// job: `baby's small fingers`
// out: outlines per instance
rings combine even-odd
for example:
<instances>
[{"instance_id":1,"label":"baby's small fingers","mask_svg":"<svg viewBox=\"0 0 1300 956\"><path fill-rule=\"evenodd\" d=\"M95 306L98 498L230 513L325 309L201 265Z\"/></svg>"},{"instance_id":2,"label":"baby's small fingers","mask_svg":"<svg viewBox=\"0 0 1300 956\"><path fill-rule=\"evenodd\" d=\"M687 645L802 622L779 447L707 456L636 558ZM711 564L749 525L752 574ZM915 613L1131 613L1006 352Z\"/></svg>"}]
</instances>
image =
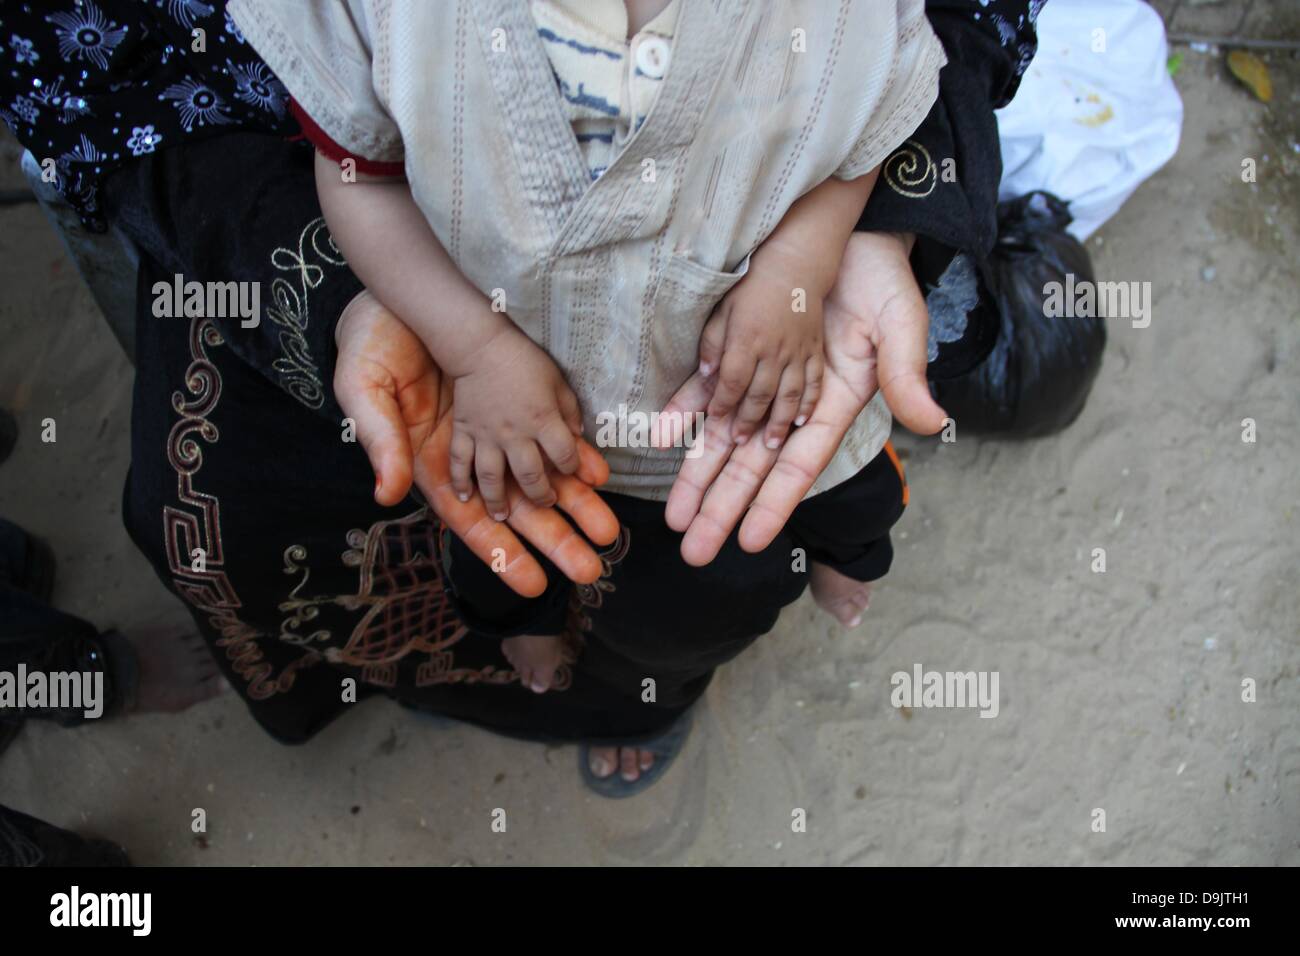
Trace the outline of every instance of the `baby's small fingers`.
<instances>
[{"instance_id":1,"label":"baby's small fingers","mask_svg":"<svg viewBox=\"0 0 1300 956\"><path fill-rule=\"evenodd\" d=\"M808 359L805 367L805 385L801 404L794 425L801 426L810 419L821 396L824 374L824 360L820 353Z\"/></svg>"},{"instance_id":2,"label":"baby's small fingers","mask_svg":"<svg viewBox=\"0 0 1300 956\"><path fill-rule=\"evenodd\" d=\"M749 353L737 348L729 348L722 357L719 369L717 384L707 410L708 416L721 418L732 414L750 386L753 378L757 359Z\"/></svg>"},{"instance_id":3,"label":"baby's small fingers","mask_svg":"<svg viewBox=\"0 0 1300 956\"><path fill-rule=\"evenodd\" d=\"M733 437L737 444L744 444L755 431L768 412L776 396L781 381L782 367L777 361L760 361L744 398L740 405L732 431Z\"/></svg>"},{"instance_id":4,"label":"baby's small fingers","mask_svg":"<svg viewBox=\"0 0 1300 956\"><path fill-rule=\"evenodd\" d=\"M718 370L723 354L726 335L728 311L725 306L720 306L706 323L702 332L699 347L699 371L702 377L707 378Z\"/></svg>"},{"instance_id":5,"label":"baby's small fingers","mask_svg":"<svg viewBox=\"0 0 1300 956\"><path fill-rule=\"evenodd\" d=\"M475 443L473 437L457 427L453 432L449 450L449 464L452 487L458 498L463 502L469 500L473 493L473 474L475 455Z\"/></svg>"},{"instance_id":6,"label":"baby's small fingers","mask_svg":"<svg viewBox=\"0 0 1300 956\"><path fill-rule=\"evenodd\" d=\"M475 468L480 492L484 500L488 512L496 521L504 521L510 516L505 491L506 460L502 449L498 445L478 441L475 448Z\"/></svg>"},{"instance_id":7,"label":"baby's small fingers","mask_svg":"<svg viewBox=\"0 0 1300 956\"><path fill-rule=\"evenodd\" d=\"M805 394L805 373L802 365L797 362L787 366L782 374L777 392L765 431L765 443L768 448L775 449L785 440L791 425L799 411L801 402Z\"/></svg>"},{"instance_id":8,"label":"baby's small fingers","mask_svg":"<svg viewBox=\"0 0 1300 956\"><path fill-rule=\"evenodd\" d=\"M564 474L574 474L579 466L578 444L575 436L561 417L556 416L541 429L537 439L547 457L557 470Z\"/></svg>"},{"instance_id":9,"label":"baby's small fingers","mask_svg":"<svg viewBox=\"0 0 1300 956\"><path fill-rule=\"evenodd\" d=\"M558 390L557 399L561 414L568 429L575 435L580 435L583 430L583 425L581 407L578 399L573 391L565 385Z\"/></svg>"},{"instance_id":10,"label":"baby's small fingers","mask_svg":"<svg viewBox=\"0 0 1300 956\"><path fill-rule=\"evenodd\" d=\"M547 478L545 467L541 454L535 442L530 439L513 443L506 449L511 471L516 481L527 498L539 507L549 507L555 503L556 497Z\"/></svg>"}]
</instances>

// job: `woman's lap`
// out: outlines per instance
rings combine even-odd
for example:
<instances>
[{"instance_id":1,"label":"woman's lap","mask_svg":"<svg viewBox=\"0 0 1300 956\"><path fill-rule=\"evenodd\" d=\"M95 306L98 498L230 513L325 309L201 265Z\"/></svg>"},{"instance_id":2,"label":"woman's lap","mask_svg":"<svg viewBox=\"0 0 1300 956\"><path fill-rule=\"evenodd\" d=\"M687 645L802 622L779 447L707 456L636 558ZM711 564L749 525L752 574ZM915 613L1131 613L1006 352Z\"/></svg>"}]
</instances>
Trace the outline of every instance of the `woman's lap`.
<instances>
[{"instance_id":1,"label":"woman's lap","mask_svg":"<svg viewBox=\"0 0 1300 956\"><path fill-rule=\"evenodd\" d=\"M144 307L139 324L132 457L124 508L128 530L166 585L185 601L223 671L266 731L289 743L307 739L358 699L381 692L408 706L468 721L511 735L545 739L618 740L654 735L700 697L717 665L733 657L774 623L780 607L797 597L803 582L790 569L788 541L754 557L730 548L708 569L687 568L677 555L678 537L664 526L662 505L611 495L625 531L607 560L608 575L594 587L574 589L567 637L572 659L560 688L539 696L523 688L499 649L499 640L467 631L446 594L436 523L415 501L385 509L372 500L373 476L360 444L343 441L344 428L302 406L237 357L209 321L193 318L157 319ZM154 266L142 264L142 290L151 288ZM356 681L349 701L346 678Z\"/></svg>"}]
</instances>

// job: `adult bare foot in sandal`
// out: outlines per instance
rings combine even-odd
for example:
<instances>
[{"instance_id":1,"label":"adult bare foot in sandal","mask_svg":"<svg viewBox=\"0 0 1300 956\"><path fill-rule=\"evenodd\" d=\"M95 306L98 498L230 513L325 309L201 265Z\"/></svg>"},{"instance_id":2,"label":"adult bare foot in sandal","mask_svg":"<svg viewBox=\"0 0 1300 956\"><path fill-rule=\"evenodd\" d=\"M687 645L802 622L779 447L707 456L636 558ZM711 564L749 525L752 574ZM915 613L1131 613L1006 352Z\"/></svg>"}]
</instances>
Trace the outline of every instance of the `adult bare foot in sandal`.
<instances>
[{"instance_id":1,"label":"adult bare foot in sandal","mask_svg":"<svg viewBox=\"0 0 1300 956\"><path fill-rule=\"evenodd\" d=\"M691 731L694 720L692 711L688 709L677 717L673 723L652 738L628 745L583 745L580 749L580 771L588 787L603 797L615 799L635 796L655 783L659 777L668 772L673 761L682 751Z\"/></svg>"},{"instance_id":2,"label":"adult bare foot in sandal","mask_svg":"<svg viewBox=\"0 0 1300 956\"><path fill-rule=\"evenodd\" d=\"M603 779L610 777L617 772L624 781L635 782L643 772L648 771L654 764L655 756L651 751L633 747L592 747L589 752L588 763L593 776Z\"/></svg>"}]
</instances>

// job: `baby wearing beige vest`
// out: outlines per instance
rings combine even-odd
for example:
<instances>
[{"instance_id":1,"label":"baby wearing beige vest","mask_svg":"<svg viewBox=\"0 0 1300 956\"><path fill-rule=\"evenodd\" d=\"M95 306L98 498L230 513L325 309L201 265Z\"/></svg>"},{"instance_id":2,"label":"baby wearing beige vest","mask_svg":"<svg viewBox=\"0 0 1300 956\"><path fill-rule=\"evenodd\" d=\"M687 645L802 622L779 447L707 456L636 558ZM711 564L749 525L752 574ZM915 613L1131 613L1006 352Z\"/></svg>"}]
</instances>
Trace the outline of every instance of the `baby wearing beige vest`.
<instances>
[{"instance_id":1,"label":"baby wearing beige vest","mask_svg":"<svg viewBox=\"0 0 1300 956\"><path fill-rule=\"evenodd\" d=\"M944 55L916 0L233 0L229 10L243 32L289 89L305 132L318 149L317 178L325 219L357 276L418 335L454 385L453 486L466 501L476 485L493 517L503 521L520 494L541 507L555 503L547 472L576 470L579 441L596 440L612 466L608 490L663 501L689 447L660 448L645 428L607 426L653 415L696 370L714 383L707 415L729 421L733 441L761 440L775 448L815 407L822 375L822 306L883 159L920 124L934 101ZM858 418L812 495L848 479L879 455L889 433L889 415L878 396ZM509 638L504 648L526 684L545 691L558 660L558 641L548 638Z\"/></svg>"}]
</instances>

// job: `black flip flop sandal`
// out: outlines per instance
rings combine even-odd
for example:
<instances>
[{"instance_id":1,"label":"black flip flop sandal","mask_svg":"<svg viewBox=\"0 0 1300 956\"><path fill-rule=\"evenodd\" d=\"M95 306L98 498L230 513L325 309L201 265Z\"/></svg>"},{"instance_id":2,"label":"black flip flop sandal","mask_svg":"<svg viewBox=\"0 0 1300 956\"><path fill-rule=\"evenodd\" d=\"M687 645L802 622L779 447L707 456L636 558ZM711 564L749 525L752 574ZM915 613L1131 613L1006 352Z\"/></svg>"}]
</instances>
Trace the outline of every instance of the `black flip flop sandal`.
<instances>
[{"instance_id":1,"label":"black flip flop sandal","mask_svg":"<svg viewBox=\"0 0 1300 956\"><path fill-rule=\"evenodd\" d=\"M11 413L4 409L0 409L0 463L4 462L9 456L16 445L18 436L17 422Z\"/></svg>"},{"instance_id":2,"label":"black flip flop sandal","mask_svg":"<svg viewBox=\"0 0 1300 956\"><path fill-rule=\"evenodd\" d=\"M693 710L686 710L664 733L648 740L623 743L600 743L600 747L633 747L649 751L655 755L655 761L649 769L641 772L635 781L625 781L617 769L607 777L598 777L590 770L590 751L592 745L584 744L579 747L579 767L582 778L587 787L602 796L611 799L621 799L635 796L652 786L669 768L684 746L693 724Z\"/></svg>"}]
</instances>

